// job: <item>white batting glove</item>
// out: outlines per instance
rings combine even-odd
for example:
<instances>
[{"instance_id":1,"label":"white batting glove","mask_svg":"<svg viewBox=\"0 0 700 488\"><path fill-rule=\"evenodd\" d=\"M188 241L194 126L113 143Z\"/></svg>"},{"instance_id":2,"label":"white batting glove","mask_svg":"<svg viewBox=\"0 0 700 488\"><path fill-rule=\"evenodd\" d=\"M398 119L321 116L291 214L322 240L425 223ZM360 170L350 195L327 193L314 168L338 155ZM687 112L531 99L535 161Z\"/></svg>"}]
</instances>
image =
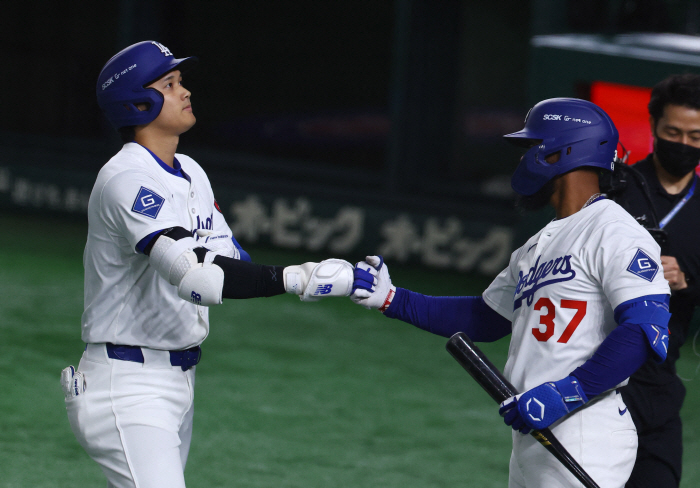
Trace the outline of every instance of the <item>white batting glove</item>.
<instances>
[{"instance_id":1,"label":"white batting glove","mask_svg":"<svg viewBox=\"0 0 700 488\"><path fill-rule=\"evenodd\" d=\"M83 373L75 370L75 369L72 365L63 369L61 373L61 382L65 398L67 400L80 395L84 393L87 387L87 384Z\"/></svg>"},{"instance_id":2,"label":"white batting glove","mask_svg":"<svg viewBox=\"0 0 700 488\"><path fill-rule=\"evenodd\" d=\"M353 288L353 292L350 298L355 303L369 309L376 309L383 313L389 307L396 293L396 287L392 285L387 266L385 265L381 256L367 256L365 261L358 262L355 267Z\"/></svg>"},{"instance_id":3,"label":"white batting glove","mask_svg":"<svg viewBox=\"0 0 700 488\"><path fill-rule=\"evenodd\" d=\"M205 256L204 262L212 262L216 255L220 255L235 259L240 259L240 253L231 240L231 235L227 233L219 234L214 234L213 231L205 229L197 229L196 232L199 237L198 244L206 248L210 251Z\"/></svg>"},{"instance_id":4,"label":"white batting glove","mask_svg":"<svg viewBox=\"0 0 700 488\"><path fill-rule=\"evenodd\" d=\"M349 296L352 290L353 278L353 267L348 261L337 259L327 259L320 263L308 262L301 265L285 267L283 273L286 292L300 295L300 301L317 301L324 297L339 296Z\"/></svg>"}]
</instances>

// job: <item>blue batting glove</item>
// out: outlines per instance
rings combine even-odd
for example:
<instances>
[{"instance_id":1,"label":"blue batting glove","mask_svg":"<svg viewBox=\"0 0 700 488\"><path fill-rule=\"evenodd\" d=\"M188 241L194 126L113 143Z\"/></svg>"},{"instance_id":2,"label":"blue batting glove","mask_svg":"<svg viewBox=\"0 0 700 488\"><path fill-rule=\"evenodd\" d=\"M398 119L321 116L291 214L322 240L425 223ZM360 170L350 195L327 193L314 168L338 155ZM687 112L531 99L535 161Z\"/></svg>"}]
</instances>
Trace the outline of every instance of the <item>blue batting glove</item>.
<instances>
[{"instance_id":1,"label":"blue batting glove","mask_svg":"<svg viewBox=\"0 0 700 488\"><path fill-rule=\"evenodd\" d=\"M379 264L377 266L373 266L364 261L356 263L354 271L354 280L351 294L355 292L358 289L366 290L373 293L377 284L377 273L383 264L383 260L382 256L378 256L379 260Z\"/></svg>"},{"instance_id":2,"label":"blue batting glove","mask_svg":"<svg viewBox=\"0 0 700 488\"><path fill-rule=\"evenodd\" d=\"M546 428L564 416L588 402L587 398L576 378L571 375L566 378L555 382L547 382L519 395L510 398L502 403L499 412L504 418L504 422L524 434L528 433L532 430L538 430Z\"/></svg>"},{"instance_id":3,"label":"blue batting glove","mask_svg":"<svg viewBox=\"0 0 700 488\"><path fill-rule=\"evenodd\" d=\"M517 408L518 400L518 396L513 396L501 403L499 410L499 414L504 418L504 422L515 430L517 430L524 434L528 434L531 429L526 425Z\"/></svg>"}]
</instances>

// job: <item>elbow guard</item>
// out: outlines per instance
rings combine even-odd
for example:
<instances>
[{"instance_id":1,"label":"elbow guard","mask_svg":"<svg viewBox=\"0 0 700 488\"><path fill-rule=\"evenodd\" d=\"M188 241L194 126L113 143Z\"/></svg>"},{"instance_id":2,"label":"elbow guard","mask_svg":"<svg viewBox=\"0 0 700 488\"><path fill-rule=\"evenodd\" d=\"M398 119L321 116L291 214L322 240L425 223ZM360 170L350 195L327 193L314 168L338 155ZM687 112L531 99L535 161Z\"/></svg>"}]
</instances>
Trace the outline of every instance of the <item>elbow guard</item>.
<instances>
[{"instance_id":1,"label":"elbow guard","mask_svg":"<svg viewBox=\"0 0 700 488\"><path fill-rule=\"evenodd\" d=\"M660 363L666 360L668 350L669 334L668 328L666 327L656 325L647 323L639 324L645 334L653 352L657 363Z\"/></svg>"},{"instance_id":2,"label":"elbow guard","mask_svg":"<svg viewBox=\"0 0 700 488\"><path fill-rule=\"evenodd\" d=\"M221 304L224 279L224 271L218 266L210 262L202 264L198 262L197 254L192 250L199 246L194 238L190 237L175 240L165 235L161 235L157 239L150 252L149 263L155 268L159 275L178 288L178 294L181 298L194 304L207 306Z\"/></svg>"},{"instance_id":3,"label":"elbow guard","mask_svg":"<svg viewBox=\"0 0 700 488\"><path fill-rule=\"evenodd\" d=\"M178 287L178 294L182 299L187 300L197 305L201 305L208 306L222 304L222 295L224 280L224 271L217 265L212 262L201 264L196 264L185 273Z\"/></svg>"},{"instance_id":4,"label":"elbow guard","mask_svg":"<svg viewBox=\"0 0 700 488\"><path fill-rule=\"evenodd\" d=\"M671 316L667 303L655 300L647 299L624 304L616 309L616 318L621 326L624 323L639 326L645 334L657 362L662 362L666 359L668 347L669 336L668 323Z\"/></svg>"}]
</instances>

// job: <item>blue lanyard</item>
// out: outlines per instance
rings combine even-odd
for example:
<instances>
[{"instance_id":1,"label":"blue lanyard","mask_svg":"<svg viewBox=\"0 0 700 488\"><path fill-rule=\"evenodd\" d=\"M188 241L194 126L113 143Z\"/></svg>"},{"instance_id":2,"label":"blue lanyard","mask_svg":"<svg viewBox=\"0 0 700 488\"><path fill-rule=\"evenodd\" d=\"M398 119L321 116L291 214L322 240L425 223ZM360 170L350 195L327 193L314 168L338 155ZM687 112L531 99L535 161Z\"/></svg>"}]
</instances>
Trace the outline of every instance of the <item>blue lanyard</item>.
<instances>
[{"instance_id":1,"label":"blue lanyard","mask_svg":"<svg viewBox=\"0 0 700 488\"><path fill-rule=\"evenodd\" d=\"M677 203L675 207L662 219L659 225L659 229L663 229L671 220L681 209L693 195L696 185L698 179L698 175L693 175L693 183L686 195L681 201Z\"/></svg>"}]
</instances>

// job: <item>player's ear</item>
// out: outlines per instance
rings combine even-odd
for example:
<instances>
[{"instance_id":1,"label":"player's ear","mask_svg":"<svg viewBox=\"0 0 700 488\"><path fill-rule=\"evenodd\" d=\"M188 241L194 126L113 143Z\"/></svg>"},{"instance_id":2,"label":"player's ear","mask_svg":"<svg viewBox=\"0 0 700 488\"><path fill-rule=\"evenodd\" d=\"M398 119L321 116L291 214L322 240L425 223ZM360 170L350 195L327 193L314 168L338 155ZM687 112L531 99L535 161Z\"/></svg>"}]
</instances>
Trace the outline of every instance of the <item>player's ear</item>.
<instances>
[{"instance_id":1,"label":"player's ear","mask_svg":"<svg viewBox=\"0 0 700 488\"><path fill-rule=\"evenodd\" d=\"M545 157L545 161L549 164L555 164L560 160L561 156L561 151L557 151L557 152L550 154Z\"/></svg>"}]
</instances>

